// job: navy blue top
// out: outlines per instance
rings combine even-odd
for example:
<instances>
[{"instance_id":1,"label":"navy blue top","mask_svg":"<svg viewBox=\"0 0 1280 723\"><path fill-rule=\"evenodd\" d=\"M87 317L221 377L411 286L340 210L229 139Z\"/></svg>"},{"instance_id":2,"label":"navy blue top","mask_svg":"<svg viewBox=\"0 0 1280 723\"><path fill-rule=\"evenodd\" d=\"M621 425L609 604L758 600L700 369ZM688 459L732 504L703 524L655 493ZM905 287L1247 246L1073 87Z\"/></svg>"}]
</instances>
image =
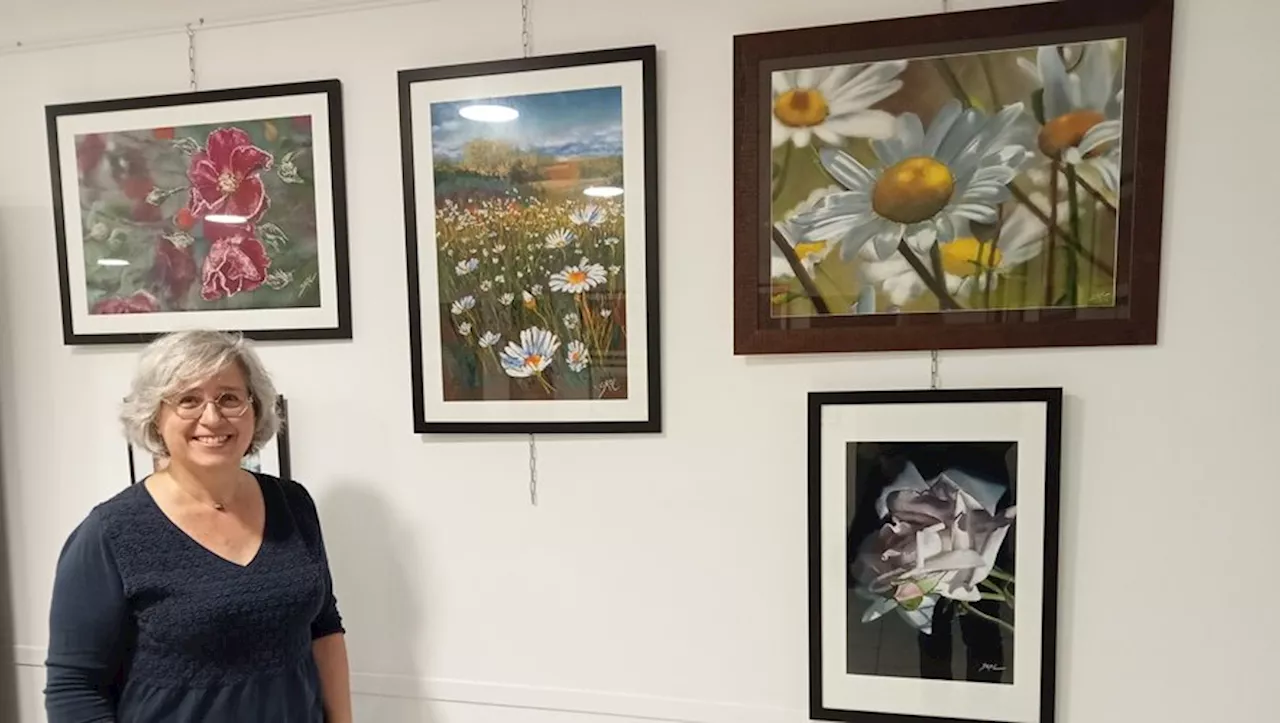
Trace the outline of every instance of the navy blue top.
<instances>
[{"instance_id":1,"label":"navy blue top","mask_svg":"<svg viewBox=\"0 0 1280 723\"><path fill-rule=\"evenodd\" d=\"M45 697L49 723L258 723L322 723L324 719L318 672L311 650L312 640L344 631L335 598L316 509L311 496L297 483L257 473L266 508L263 545L246 567L217 556L178 528L161 510L143 484L136 484L94 508L67 540L59 559L53 593Z\"/></svg>"}]
</instances>

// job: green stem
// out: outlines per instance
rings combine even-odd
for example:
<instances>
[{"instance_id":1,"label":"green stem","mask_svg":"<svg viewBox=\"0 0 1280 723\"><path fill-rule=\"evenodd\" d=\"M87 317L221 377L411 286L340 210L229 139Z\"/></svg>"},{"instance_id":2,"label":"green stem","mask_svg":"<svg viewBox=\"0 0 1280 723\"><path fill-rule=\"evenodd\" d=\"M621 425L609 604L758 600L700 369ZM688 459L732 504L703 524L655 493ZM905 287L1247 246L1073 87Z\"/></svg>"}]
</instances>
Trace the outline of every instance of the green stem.
<instances>
[{"instance_id":1,"label":"green stem","mask_svg":"<svg viewBox=\"0 0 1280 723\"><path fill-rule=\"evenodd\" d=\"M1095 256L1080 245L1078 239L1059 229L1059 236L1063 242L1082 256L1098 269L1114 279L1115 272L1113 267ZM1012 183L1007 186L1013 195L1022 205L1030 210L1040 221L1048 226L1050 222L1049 215L1031 200L1027 193Z\"/></svg>"},{"instance_id":2,"label":"green stem","mask_svg":"<svg viewBox=\"0 0 1280 723\"><path fill-rule=\"evenodd\" d=\"M986 600L991 600L1003 602L1007 602L1007 598L1003 594L997 593L981 593L981 599Z\"/></svg>"},{"instance_id":3,"label":"green stem","mask_svg":"<svg viewBox=\"0 0 1280 723\"><path fill-rule=\"evenodd\" d=\"M772 181L771 201L776 202L780 196L784 186L784 182L788 172L792 158L794 145L789 139L784 145L782 163L777 175Z\"/></svg>"},{"instance_id":4,"label":"green stem","mask_svg":"<svg viewBox=\"0 0 1280 723\"><path fill-rule=\"evenodd\" d=\"M899 244L898 249L924 283L939 301L940 307L944 309L961 309L960 305L949 294L942 281L933 276L911 249L904 238Z\"/></svg>"},{"instance_id":5,"label":"green stem","mask_svg":"<svg viewBox=\"0 0 1280 723\"><path fill-rule=\"evenodd\" d=\"M966 613L971 614L988 621L996 624L1010 633L1015 633L1014 626L1001 619L983 612L975 608L967 601L960 601L960 606Z\"/></svg>"},{"instance_id":6,"label":"green stem","mask_svg":"<svg viewBox=\"0 0 1280 723\"><path fill-rule=\"evenodd\" d=\"M816 312L823 315L830 314L830 309L811 277L806 271L794 250L780 230L775 225L772 229L772 239L781 252L807 294Z\"/></svg>"},{"instance_id":7,"label":"green stem","mask_svg":"<svg viewBox=\"0 0 1280 723\"><path fill-rule=\"evenodd\" d=\"M947 62L945 58L938 58L933 62L943 80L953 94L962 104L966 108L972 107L971 99L965 91L956 74Z\"/></svg>"},{"instance_id":8,"label":"green stem","mask_svg":"<svg viewBox=\"0 0 1280 723\"><path fill-rule=\"evenodd\" d=\"M1077 174L1073 165L1067 164L1065 168L1067 176L1068 186L1070 225L1070 232L1077 240L1081 238L1080 229L1080 211L1078 201L1078 191ZM1078 289L1079 275L1077 254L1072 250L1067 255L1067 302L1069 307L1075 307L1078 303Z\"/></svg>"},{"instance_id":9,"label":"green stem","mask_svg":"<svg viewBox=\"0 0 1280 723\"><path fill-rule=\"evenodd\" d=\"M997 569L993 569L988 572L989 577L1011 583L1015 581L1014 576Z\"/></svg>"}]
</instances>

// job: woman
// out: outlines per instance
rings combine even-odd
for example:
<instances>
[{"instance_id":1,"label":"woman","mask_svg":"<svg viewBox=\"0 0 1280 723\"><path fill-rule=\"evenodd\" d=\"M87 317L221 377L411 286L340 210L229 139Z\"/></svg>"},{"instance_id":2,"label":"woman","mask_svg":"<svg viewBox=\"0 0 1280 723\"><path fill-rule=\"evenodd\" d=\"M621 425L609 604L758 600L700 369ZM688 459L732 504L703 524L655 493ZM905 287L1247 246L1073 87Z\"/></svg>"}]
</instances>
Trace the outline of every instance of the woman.
<instances>
[{"instance_id":1,"label":"woman","mask_svg":"<svg viewBox=\"0 0 1280 723\"><path fill-rule=\"evenodd\" d=\"M352 720L345 632L337 608L316 509L310 495L297 483L243 470L240 461L272 437L279 427L275 389L255 353L242 338L218 332L189 330L162 337L145 350L121 415L130 441L168 459L168 466L95 507L69 537L59 559L52 601L46 703L49 723L322 723L348 723Z\"/></svg>"}]
</instances>

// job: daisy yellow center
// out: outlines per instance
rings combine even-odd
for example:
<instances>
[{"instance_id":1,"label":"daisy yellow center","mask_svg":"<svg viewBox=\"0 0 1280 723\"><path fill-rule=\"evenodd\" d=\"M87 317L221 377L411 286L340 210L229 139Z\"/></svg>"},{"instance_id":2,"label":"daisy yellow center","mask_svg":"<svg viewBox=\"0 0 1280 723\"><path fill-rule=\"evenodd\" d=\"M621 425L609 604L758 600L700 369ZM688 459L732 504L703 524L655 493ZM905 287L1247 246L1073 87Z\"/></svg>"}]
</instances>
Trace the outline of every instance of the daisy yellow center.
<instances>
[{"instance_id":1,"label":"daisy yellow center","mask_svg":"<svg viewBox=\"0 0 1280 723\"><path fill-rule=\"evenodd\" d=\"M877 182L873 192L872 205L875 212L882 217L900 223L917 223L931 218L943 209L950 200L955 190L955 180L949 168L938 160L928 157L912 157L901 161L885 170Z\"/></svg>"},{"instance_id":2,"label":"daisy yellow center","mask_svg":"<svg viewBox=\"0 0 1280 723\"><path fill-rule=\"evenodd\" d=\"M572 271L566 275L569 283L575 285L584 285L587 281L587 274L583 271Z\"/></svg>"},{"instance_id":3,"label":"daisy yellow center","mask_svg":"<svg viewBox=\"0 0 1280 723\"><path fill-rule=\"evenodd\" d=\"M774 114L785 125L793 127L809 127L821 124L829 116L829 106L822 93L814 89L793 89L782 94L775 103Z\"/></svg>"},{"instance_id":4,"label":"daisy yellow center","mask_svg":"<svg viewBox=\"0 0 1280 723\"><path fill-rule=\"evenodd\" d=\"M983 242L971 237L964 237L941 245L941 257L943 269L947 274L962 277L971 276L1000 266L1002 259L1001 251L991 242Z\"/></svg>"},{"instance_id":5,"label":"daisy yellow center","mask_svg":"<svg viewBox=\"0 0 1280 723\"><path fill-rule=\"evenodd\" d=\"M539 366L542 360L542 356L537 354L531 354L526 357L525 361L527 365L531 367L535 367Z\"/></svg>"},{"instance_id":6,"label":"daisy yellow center","mask_svg":"<svg viewBox=\"0 0 1280 723\"><path fill-rule=\"evenodd\" d=\"M798 258L804 260L812 256L820 254L827 248L827 241L815 241L813 242L804 242L796 244L795 249Z\"/></svg>"},{"instance_id":7,"label":"daisy yellow center","mask_svg":"<svg viewBox=\"0 0 1280 723\"><path fill-rule=\"evenodd\" d=\"M1038 144L1044 154L1053 158L1059 157L1063 152L1080 144L1088 132L1105 120L1103 114L1095 110L1086 109L1068 113L1047 121L1039 133Z\"/></svg>"},{"instance_id":8,"label":"daisy yellow center","mask_svg":"<svg viewBox=\"0 0 1280 723\"><path fill-rule=\"evenodd\" d=\"M230 194L235 192L239 188L240 180L235 174L229 171L221 174L218 179L218 188L225 194Z\"/></svg>"}]
</instances>

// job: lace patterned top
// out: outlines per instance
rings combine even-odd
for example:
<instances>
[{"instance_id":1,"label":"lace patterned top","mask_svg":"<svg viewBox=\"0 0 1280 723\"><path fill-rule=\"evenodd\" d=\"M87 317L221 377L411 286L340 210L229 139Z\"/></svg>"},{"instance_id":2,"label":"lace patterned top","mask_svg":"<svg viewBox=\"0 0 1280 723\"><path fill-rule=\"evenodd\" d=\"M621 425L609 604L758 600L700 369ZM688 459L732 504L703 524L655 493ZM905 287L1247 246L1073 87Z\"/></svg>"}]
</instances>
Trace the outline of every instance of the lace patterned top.
<instances>
[{"instance_id":1,"label":"lace patterned top","mask_svg":"<svg viewBox=\"0 0 1280 723\"><path fill-rule=\"evenodd\" d=\"M257 473L266 509L263 544L252 561L243 566L218 556L187 535L163 513L143 484L135 484L93 509L68 539L59 558L52 599L45 699L49 723L198 723L322 723L324 719L317 668L310 649L313 639L344 631L335 598L314 500L300 484Z\"/></svg>"}]
</instances>

